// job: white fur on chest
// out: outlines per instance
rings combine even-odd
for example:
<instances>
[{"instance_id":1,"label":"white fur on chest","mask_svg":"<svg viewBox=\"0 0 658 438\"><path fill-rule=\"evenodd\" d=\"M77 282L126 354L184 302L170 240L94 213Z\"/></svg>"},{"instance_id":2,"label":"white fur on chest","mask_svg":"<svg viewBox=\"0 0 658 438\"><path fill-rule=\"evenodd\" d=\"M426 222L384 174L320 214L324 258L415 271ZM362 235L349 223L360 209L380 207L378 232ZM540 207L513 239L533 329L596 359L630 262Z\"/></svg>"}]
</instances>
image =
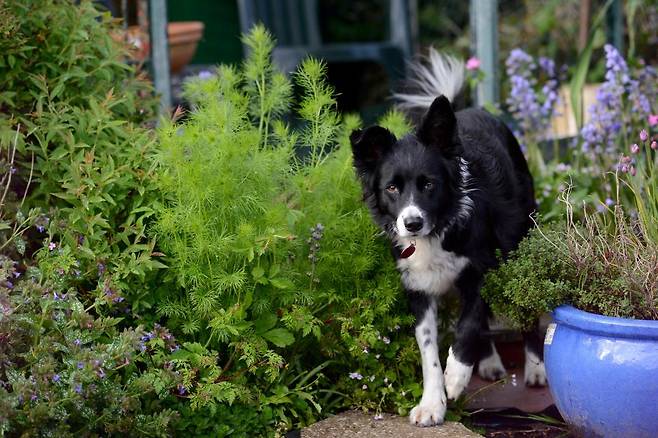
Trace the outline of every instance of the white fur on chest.
<instances>
[{"instance_id":1,"label":"white fur on chest","mask_svg":"<svg viewBox=\"0 0 658 438\"><path fill-rule=\"evenodd\" d=\"M468 258L444 250L438 237L415 238L416 246L415 252L409 258L402 258L397 261L397 266L400 272L403 285L409 290L428 293L428 294L439 295L449 291L460 273L468 263ZM404 249L410 245L411 239L399 238L397 243L400 248Z\"/></svg>"}]
</instances>

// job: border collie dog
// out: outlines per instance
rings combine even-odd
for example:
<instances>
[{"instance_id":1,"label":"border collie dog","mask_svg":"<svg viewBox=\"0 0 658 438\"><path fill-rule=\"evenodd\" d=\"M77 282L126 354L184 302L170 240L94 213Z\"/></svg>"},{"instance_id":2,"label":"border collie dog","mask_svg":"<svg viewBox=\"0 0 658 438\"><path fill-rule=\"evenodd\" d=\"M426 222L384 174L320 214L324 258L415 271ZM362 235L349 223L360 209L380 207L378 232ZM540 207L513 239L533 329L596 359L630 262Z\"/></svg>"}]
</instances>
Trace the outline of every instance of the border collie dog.
<instances>
[{"instance_id":1,"label":"border collie dog","mask_svg":"<svg viewBox=\"0 0 658 438\"><path fill-rule=\"evenodd\" d=\"M428 66L418 63L412 65L420 93L397 95L407 107L421 108L424 114L415 132L398 139L384 127L374 126L352 132L350 137L355 168L363 187L364 198L375 221L391 239L393 252L410 307L416 317L415 335L421 354L423 378L423 394L420 402L410 413L410 423L426 426L442 423L446 408L446 397L456 400L469 382L474 366L483 378L494 380L505 376L505 369L493 344L482 335L488 328L490 311L479 292L486 271L497 266L499 253L504 256L514 249L533 225L532 215L536 208L533 192L533 182L519 144L506 125L482 109L467 109L454 112L450 102L460 90L464 79L464 64L431 49ZM439 361L437 333L437 298L453 289L460 295L461 312L444 372ZM546 381L539 338L537 333L526 335L526 355L525 382L530 385L544 385Z\"/></svg>"}]
</instances>

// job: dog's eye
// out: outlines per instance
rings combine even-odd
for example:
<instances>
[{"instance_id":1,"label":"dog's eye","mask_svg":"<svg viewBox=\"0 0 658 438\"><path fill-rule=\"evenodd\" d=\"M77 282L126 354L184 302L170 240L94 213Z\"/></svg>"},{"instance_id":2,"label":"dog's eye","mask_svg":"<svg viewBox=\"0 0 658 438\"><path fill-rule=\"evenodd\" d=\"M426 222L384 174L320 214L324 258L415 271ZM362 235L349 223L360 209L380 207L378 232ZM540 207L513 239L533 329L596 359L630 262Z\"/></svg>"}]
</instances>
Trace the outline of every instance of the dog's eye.
<instances>
[{"instance_id":1,"label":"dog's eye","mask_svg":"<svg viewBox=\"0 0 658 438\"><path fill-rule=\"evenodd\" d=\"M434 187L434 183L427 181L424 186L424 190L428 191L433 189Z\"/></svg>"},{"instance_id":2,"label":"dog's eye","mask_svg":"<svg viewBox=\"0 0 658 438\"><path fill-rule=\"evenodd\" d=\"M396 185L392 184L391 184L386 187L386 191L390 193L396 193L398 192L398 188Z\"/></svg>"}]
</instances>

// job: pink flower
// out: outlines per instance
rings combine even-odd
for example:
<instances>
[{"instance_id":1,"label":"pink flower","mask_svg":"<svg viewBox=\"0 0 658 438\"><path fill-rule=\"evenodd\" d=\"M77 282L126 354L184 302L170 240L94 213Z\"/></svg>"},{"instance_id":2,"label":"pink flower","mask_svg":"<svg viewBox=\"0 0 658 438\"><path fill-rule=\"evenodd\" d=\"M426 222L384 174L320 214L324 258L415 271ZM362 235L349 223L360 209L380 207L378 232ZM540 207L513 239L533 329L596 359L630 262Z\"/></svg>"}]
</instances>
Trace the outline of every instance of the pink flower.
<instances>
[{"instance_id":1,"label":"pink flower","mask_svg":"<svg viewBox=\"0 0 658 438\"><path fill-rule=\"evenodd\" d=\"M642 142L645 142L648 138L649 137L647 131L644 129L642 129L639 135Z\"/></svg>"},{"instance_id":2,"label":"pink flower","mask_svg":"<svg viewBox=\"0 0 658 438\"><path fill-rule=\"evenodd\" d=\"M658 114L652 114L654 115L649 115L648 120L648 122L650 126L654 126L658 124Z\"/></svg>"},{"instance_id":3,"label":"pink flower","mask_svg":"<svg viewBox=\"0 0 658 438\"><path fill-rule=\"evenodd\" d=\"M476 70L480 68L481 62L477 57L472 57L467 60L466 65L466 69L469 70Z\"/></svg>"},{"instance_id":4,"label":"pink flower","mask_svg":"<svg viewBox=\"0 0 658 438\"><path fill-rule=\"evenodd\" d=\"M651 149L656 150L658 150L658 144L655 140L653 141L652 141L650 145Z\"/></svg>"},{"instance_id":5,"label":"pink flower","mask_svg":"<svg viewBox=\"0 0 658 438\"><path fill-rule=\"evenodd\" d=\"M636 168L633 166L631 166L629 171L632 176L635 176L637 171L636 172Z\"/></svg>"},{"instance_id":6,"label":"pink flower","mask_svg":"<svg viewBox=\"0 0 658 438\"><path fill-rule=\"evenodd\" d=\"M640 148L637 144L633 144L630 149L631 153L636 154L639 152Z\"/></svg>"}]
</instances>

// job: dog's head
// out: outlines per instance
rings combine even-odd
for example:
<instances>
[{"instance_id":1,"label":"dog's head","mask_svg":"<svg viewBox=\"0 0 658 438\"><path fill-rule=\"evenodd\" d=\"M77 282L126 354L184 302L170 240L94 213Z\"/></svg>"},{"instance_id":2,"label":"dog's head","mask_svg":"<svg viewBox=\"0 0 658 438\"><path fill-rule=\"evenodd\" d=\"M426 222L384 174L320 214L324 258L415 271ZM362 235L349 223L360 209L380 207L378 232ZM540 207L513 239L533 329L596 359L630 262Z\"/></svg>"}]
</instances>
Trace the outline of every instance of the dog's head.
<instances>
[{"instance_id":1,"label":"dog's head","mask_svg":"<svg viewBox=\"0 0 658 438\"><path fill-rule=\"evenodd\" d=\"M456 118L448 99L440 95L431 105L416 132L398 139L387 129L377 126L355 131L350 136L355 168L363 186L364 196L376 222L393 237L397 236L409 238L426 236L443 227L456 212L460 180L458 158L461 154L461 145L456 134Z\"/></svg>"}]
</instances>

